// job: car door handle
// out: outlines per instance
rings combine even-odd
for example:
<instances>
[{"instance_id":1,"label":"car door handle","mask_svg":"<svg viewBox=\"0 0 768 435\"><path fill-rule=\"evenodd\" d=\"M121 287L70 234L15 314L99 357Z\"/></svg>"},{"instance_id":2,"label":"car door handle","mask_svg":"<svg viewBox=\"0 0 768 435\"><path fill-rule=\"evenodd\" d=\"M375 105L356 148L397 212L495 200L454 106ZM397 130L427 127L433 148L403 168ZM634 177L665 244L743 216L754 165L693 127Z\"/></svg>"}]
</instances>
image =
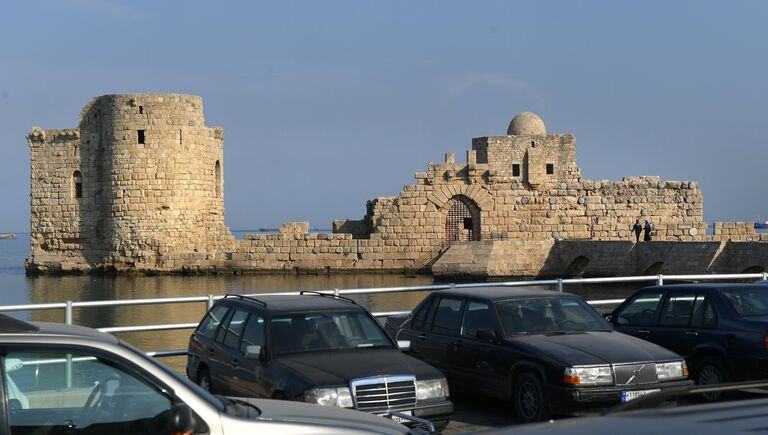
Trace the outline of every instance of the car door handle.
<instances>
[{"instance_id":1,"label":"car door handle","mask_svg":"<svg viewBox=\"0 0 768 435\"><path fill-rule=\"evenodd\" d=\"M637 333L644 334L650 334L651 331L647 329L643 328L637 331Z\"/></svg>"},{"instance_id":2,"label":"car door handle","mask_svg":"<svg viewBox=\"0 0 768 435\"><path fill-rule=\"evenodd\" d=\"M422 333L423 334L418 335L417 338L421 340L425 340L427 337L427 335Z\"/></svg>"},{"instance_id":3,"label":"car door handle","mask_svg":"<svg viewBox=\"0 0 768 435\"><path fill-rule=\"evenodd\" d=\"M455 351L462 347L463 345L463 340L457 340L452 343L453 350Z\"/></svg>"},{"instance_id":4,"label":"car door handle","mask_svg":"<svg viewBox=\"0 0 768 435\"><path fill-rule=\"evenodd\" d=\"M215 351L211 349L208 352L208 356L211 357L215 356Z\"/></svg>"},{"instance_id":5,"label":"car door handle","mask_svg":"<svg viewBox=\"0 0 768 435\"><path fill-rule=\"evenodd\" d=\"M698 336L698 332L693 330L690 330L685 332L685 335L696 336Z\"/></svg>"},{"instance_id":6,"label":"car door handle","mask_svg":"<svg viewBox=\"0 0 768 435\"><path fill-rule=\"evenodd\" d=\"M233 359L231 362L231 366L234 368L237 368L239 365L239 363L237 359Z\"/></svg>"}]
</instances>

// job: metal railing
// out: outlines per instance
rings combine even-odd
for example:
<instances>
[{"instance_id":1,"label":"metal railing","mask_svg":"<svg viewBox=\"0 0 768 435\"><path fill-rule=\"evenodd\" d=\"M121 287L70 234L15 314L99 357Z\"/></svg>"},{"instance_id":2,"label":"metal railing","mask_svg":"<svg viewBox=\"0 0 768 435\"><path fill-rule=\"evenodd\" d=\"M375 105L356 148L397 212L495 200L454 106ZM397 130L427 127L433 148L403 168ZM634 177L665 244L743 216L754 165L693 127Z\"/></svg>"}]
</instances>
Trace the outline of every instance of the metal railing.
<instances>
[{"instance_id":1,"label":"metal railing","mask_svg":"<svg viewBox=\"0 0 768 435\"><path fill-rule=\"evenodd\" d=\"M669 275L653 275L599 278L579 278L540 280L447 284L374 288L320 290L321 293L340 295L354 295L396 293L420 291L432 291L459 288L473 288L498 286L513 287L550 286L553 290L562 292L565 285L576 284L602 284L647 282L664 285L665 280L676 281L719 281L755 279L768 281L768 272L761 273L733 274ZM225 296L208 295L202 296L158 298L118 300L82 301L71 301L52 303L12 305L0 306L0 312L16 312L63 309L66 324L73 324L73 310L81 308L150 305L185 303L205 303L207 311L215 302ZM105 327L96 328L102 332L115 333L192 329L197 327L198 323L184 323ZM147 352L147 355L156 357L179 356L187 355L186 349ZM625 299L604 299L587 301L592 306L620 304ZM410 310L400 311L374 312L374 317L385 317L410 313ZM300 295L299 291L294 292L260 293L248 294L252 296L287 295Z\"/></svg>"}]
</instances>

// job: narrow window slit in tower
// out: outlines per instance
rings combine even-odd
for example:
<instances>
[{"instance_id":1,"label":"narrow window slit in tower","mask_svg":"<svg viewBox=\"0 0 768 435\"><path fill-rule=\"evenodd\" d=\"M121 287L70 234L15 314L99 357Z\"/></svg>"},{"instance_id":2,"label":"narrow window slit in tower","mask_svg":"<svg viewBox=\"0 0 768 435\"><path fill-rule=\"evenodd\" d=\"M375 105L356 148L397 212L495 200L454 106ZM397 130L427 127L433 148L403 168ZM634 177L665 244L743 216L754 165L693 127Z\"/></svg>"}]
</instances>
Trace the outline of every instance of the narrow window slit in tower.
<instances>
[{"instance_id":1,"label":"narrow window slit in tower","mask_svg":"<svg viewBox=\"0 0 768 435\"><path fill-rule=\"evenodd\" d=\"M79 171L74 171L72 178L72 183L73 191L72 193L74 198L83 198L82 175Z\"/></svg>"},{"instance_id":2,"label":"narrow window slit in tower","mask_svg":"<svg viewBox=\"0 0 768 435\"><path fill-rule=\"evenodd\" d=\"M518 177L516 176L520 176L520 165L518 164L513 164L512 167L512 175Z\"/></svg>"},{"instance_id":3,"label":"narrow window slit in tower","mask_svg":"<svg viewBox=\"0 0 768 435\"><path fill-rule=\"evenodd\" d=\"M182 144L182 129L180 129L179 132L179 144Z\"/></svg>"},{"instance_id":4,"label":"narrow window slit in tower","mask_svg":"<svg viewBox=\"0 0 768 435\"><path fill-rule=\"evenodd\" d=\"M145 130L138 130L138 143L140 144L144 144L145 142Z\"/></svg>"},{"instance_id":5,"label":"narrow window slit in tower","mask_svg":"<svg viewBox=\"0 0 768 435\"><path fill-rule=\"evenodd\" d=\"M554 165L550 163L548 164L546 164L546 172L549 176L550 175L554 174Z\"/></svg>"},{"instance_id":6,"label":"narrow window slit in tower","mask_svg":"<svg viewBox=\"0 0 768 435\"><path fill-rule=\"evenodd\" d=\"M139 114L143 114L144 113L143 110L143 106L139 106Z\"/></svg>"}]
</instances>

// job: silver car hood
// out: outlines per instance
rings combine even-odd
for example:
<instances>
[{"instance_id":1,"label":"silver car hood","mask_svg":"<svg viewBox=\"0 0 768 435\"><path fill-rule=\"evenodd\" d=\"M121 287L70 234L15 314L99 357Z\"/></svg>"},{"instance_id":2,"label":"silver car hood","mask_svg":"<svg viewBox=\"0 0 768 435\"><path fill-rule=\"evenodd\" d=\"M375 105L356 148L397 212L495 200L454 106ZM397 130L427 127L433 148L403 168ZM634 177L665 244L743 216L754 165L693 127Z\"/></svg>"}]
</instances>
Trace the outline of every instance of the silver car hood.
<instances>
[{"instance_id":1,"label":"silver car hood","mask_svg":"<svg viewBox=\"0 0 768 435\"><path fill-rule=\"evenodd\" d=\"M332 407L328 407L293 401L247 398L235 398L250 404L260 409L261 413L256 419L247 419L234 417L227 415L225 420L238 420L243 423L259 421L259 433L271 432L271 430L265 431L266 425L280 433L306 433L310 431L314 433L369 433L392 434L406 434L411 433L410 429L389 419L360 411ZM225 422L225 433L229 433L227 425Z\"/></svg>"}]
</instances>

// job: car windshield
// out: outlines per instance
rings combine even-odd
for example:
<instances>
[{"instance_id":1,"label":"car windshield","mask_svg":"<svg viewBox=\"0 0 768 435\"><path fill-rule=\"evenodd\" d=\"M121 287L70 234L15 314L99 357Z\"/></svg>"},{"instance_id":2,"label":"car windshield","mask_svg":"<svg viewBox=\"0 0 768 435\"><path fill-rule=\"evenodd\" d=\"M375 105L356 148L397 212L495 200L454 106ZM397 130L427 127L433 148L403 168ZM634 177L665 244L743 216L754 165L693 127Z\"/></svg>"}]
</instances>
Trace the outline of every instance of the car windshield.
<instances>
[{"instance_id":1,"label":"car windshield","mask_svg":"<svg viewBox=\"0 0 768 435\"><path fill-rule=\"evenodd\" d=\"M365 313L357 312L316 312L274 316L271 321L271 333L273 352L278 355L291 353L326 350L376 348L390 348L395 347L377 322Z\"/></svg>"},{"instance_id":2,"label":"car windshield","mask_svg":"<svg viewBox=\"0 0 768 435\"><path fill-rule=\"evenodd\" d=\"M720 290L739 317L746 318L760 316L768 316L768 290L757 288L744 288L740 289L726 289Z\"/></svg>"},{"instance_id":3,"label":"car windshield","mask_svg":"<svg viewBox=\"0 0 768 435\"><path fill-rule=\"evenodd\" d=\"M527 299L510 299L496 302L496 307L506 336L511 336L525 334L548 334L593 331L603 331L612 329L609 324L585 302L577 298L531 298Z\"/></svg>"}]
</instances>

